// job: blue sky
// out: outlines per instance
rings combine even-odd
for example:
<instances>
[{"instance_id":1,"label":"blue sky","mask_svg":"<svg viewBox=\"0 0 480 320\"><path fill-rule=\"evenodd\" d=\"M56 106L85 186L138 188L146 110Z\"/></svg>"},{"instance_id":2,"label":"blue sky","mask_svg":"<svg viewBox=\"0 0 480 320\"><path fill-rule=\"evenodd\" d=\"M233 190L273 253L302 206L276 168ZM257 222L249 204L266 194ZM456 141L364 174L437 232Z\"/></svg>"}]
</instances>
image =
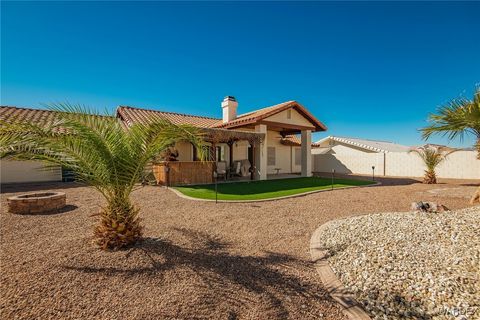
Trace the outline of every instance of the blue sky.
<instances>
[{"instance_id":1,"label":"blue sky","mask_svg":"<svg viewBox=\"0 0 480 320\"><path fill-rule=\"evenodd\" d=\"M279 2L182 2L176 3L154 2L1 2L1 104L40 108L42 103L65 101L84 104L101 109L125 105L217 117L221 116L220 102L225 95L237 96L240 113L288 100L298 100L329 127L329 132L314 135L316 139L329 135L334 135L386 140L407 144L422 144L417 129L425 125L426 116L439 105L462 94L471 98L475 83L480 83L479 2L305 2L301 3ZM449 145L465 146L474 143L471 139ZM430 142L447 143L447 139L435 138Z\"/></svg>"}]
</instances>

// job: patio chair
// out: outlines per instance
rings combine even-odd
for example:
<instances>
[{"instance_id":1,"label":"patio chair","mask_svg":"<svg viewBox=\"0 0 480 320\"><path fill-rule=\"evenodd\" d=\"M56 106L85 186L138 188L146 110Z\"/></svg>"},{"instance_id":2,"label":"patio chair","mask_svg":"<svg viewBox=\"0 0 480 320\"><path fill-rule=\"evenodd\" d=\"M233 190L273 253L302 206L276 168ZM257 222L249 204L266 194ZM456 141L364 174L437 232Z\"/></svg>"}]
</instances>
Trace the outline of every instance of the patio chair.
<instances>
[{"instance_id":1,"label":"patio chair","mask_svg":"<svg viewBox=\"0 0 480 320\"><path fill-rule=\"evenodd\" d=\"M241 176L241 161L235 161L231 169L231 175L237 176Z\"/></svg>"},{"instance_id":2,"label":"patio chair","mask_svg":"<svg viewBox=\"0 0 480 320\"><path fill-rule=\"evenodd\" d=\"M241 176L248 176L250 173L250 169L251 165L249 161L246 159L242 160L241 161Z\"/></svg>"},{"instance_id":3,"label":"patio chair","mask_svg":"<svg viewBox=\"0 0 480 320\"><path fill-rule=\"evenodd\" d=\"M227 171L226 162L222 161L218 162L217 163L217 177L218 177L222 176L226 181L227 175Z\"/></svg>"}]
</instances>

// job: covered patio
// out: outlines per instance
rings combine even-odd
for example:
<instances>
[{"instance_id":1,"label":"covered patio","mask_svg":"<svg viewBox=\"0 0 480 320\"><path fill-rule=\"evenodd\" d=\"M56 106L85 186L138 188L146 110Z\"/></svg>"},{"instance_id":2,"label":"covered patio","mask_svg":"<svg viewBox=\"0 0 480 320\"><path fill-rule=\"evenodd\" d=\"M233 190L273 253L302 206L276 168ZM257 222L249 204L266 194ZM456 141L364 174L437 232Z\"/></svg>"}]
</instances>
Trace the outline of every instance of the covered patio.
<instances>
[{"instance_id":1,"label":"covered patio","mask_svg":"<svg viewBox=\"0 0 480 320\"><path fill-rule=\"evenodd\" d=\"M311 114L306 108L296 101L289 101L237 115L238 103L234 97L226 96L221 104L223 118L217 118L158 111L122 106L117 109L118 117L129 126L135 123L147 123L156 119L165 119L179 125L188 125L196 127L203 131L205 144L200 151L187 142L179 142L172 146L172 157L163 157L163 162L154 163L154 173L158 184L173 186L177 185L211 183L215 173L219 180L243 179L258 180L267 180L281 174L299 174L303 177L312 177L312 132L327 130L326 126Z\"/></svg>"},{"instance_id":2,"label":"covered patio","mask_svg":"<svg viewBox=\"0 0 480 320\"><path fill-rule=\"evenodd\" d=\"M188 146L177 144L176 147L182 149L191 148L191 160L169 161L161 161L153 165L153 171L157 184L169 186L195 184L206 184L214 182L216 176L219 182L247 180L255 180L260 178L260 169L257 165L256 161L259 156L260 149L259 146L264 142L265 134L261 133L245 131L209 128L204 128L203 131L205 143L203 153L205 157L202 161L200 155L200 151L190 145Z\"/></svg>"}]
</instances>

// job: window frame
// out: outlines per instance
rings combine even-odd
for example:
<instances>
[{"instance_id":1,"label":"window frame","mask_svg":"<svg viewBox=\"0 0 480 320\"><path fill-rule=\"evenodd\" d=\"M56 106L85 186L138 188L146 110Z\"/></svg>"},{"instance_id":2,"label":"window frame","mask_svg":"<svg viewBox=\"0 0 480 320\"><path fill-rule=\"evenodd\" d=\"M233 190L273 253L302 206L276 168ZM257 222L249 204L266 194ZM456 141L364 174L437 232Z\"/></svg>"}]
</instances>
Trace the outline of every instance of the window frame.
<instances>
[{"instance_id":1,"label":"window frame","mask_svg":"<svg viewBox=\"0 0 480 320\"><path fill-rule=\"evenodd\" d=\"M275 166L276 164L276 148L274 146L270 146L268 147L267 148L267 166ZM273 156L273 163L271 162L272 158L272 154Z\"/></svg>"},{"instance_id":2,"label":"window frame","mask_svg":"<svg viewBox=\"0 0 480 320\"><path fill-rule=\"evenodd\" d=\"M294 160L295 166L301 166L302 164L302 152L301 147L295 147L294 152ZM298 155L298 159L297 158L297 153ZM298 163L297 164L297 159L298 161Z\"/></svg>"}]
</instances>

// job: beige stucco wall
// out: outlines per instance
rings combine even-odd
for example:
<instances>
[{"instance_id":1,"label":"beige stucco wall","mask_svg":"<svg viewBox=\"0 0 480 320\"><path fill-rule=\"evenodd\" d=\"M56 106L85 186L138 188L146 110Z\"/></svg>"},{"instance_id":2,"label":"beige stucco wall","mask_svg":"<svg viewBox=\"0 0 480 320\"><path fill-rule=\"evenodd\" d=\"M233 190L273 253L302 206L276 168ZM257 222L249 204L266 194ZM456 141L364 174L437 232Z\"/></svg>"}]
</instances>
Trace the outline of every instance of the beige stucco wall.
<instances>
[{"instance_id":1,"label":"beige stucco wall","mask_svg":"<svg viewBox=\"0 0 480 320\"><path fill-rule=\"evenodd\" d=\"M480 179L480 160L476 159L476 151L457 151L447 156L447 158L437 167L436 172L438 177L443 178L474 179ZM403 176L420 177L424 175L425 166L419 156L414 153L387 153L386 156L387 169L386 174L393 176Z\"/></svg>"},{"instance_id":2,"label":"beige stucco wall","mask_svg":"<svg viewBox=\"0 0 480 320\"><path fill-rule=\"evenodd\" d=\"M50 168L46 168L44 163L37 161L24 161L4 160L0 160L0 183L20 183L33 182L56 181L62 181L62 171L60 167Z\"/></svg>"},{"instance_id":3,"label":"beige stucco wall","mask_svg":"<svg viewBox=\"0 0 480 320\"><path fill-rule=\"evenodd\" d=\"M314 171L321 172L331 172L332 169L339 173L343 173L372 174L372 166L375 166L375 175L384 175L384 153L368 152L364 151L363 149L347 146L341 143L336 142L334 146L325 154L314 154Z\"/></svg>"},{"instance_id":4,"label":"beige stucco wall","mask_svg":"<svg viewBox=\"0 0 480 320\"><path fill-rule=\"evenodd\" d=\"M175 144L175 148L177 149L179 154L178 161L192 161L193 159L193 148L191 144L187 142L179 142Z\"/></svg>"},{"instance_id":5,"label":"beige stucco wall","mask_svg":"<svg viewBox=\"0 0 480 320\"><path fill-rule=\"evenodd\" d=\"M292 160L291 168L292 168L291 172L294 173L300 173L301 171L301 147L293 147L292 145L291 150L291 162ZM296 164L295 159L297 151L300 155L300 161L298 165Z\"/></svg>"},{"instance_id":6,"label":"beige stucco wall","mask_svg":"<svg viewBox=\"0 0 480 320\"><path fill-rule=\"evenodd\" d=\"M271 116L265 119L266 121L270 121L283 123L302 126L308 126L312 127L313 125L303 116L295 110L290 108L291 112L291 117L289 120L287 116L289 110L285 110L281 112Z\"/></svg>"},{"instance_id":7,"label":"beige stucco wall","mask_svg":"<svg viewBox=\"0 0 480 320\"><path fill-rule=\"evenodd\" d=\"M233 161L249 159L248 158L248 149L249 143L246 141L237 141L233 146ZM229 156L228 145L226 149L227 150L226 155L227 161L229 160Z\"/></svg>"},{"instance_id":8,"label":"beige stucco wall","mask_svg":"<svg viewBox=\"0 0 480 320\"><path fill-rule=\"evenodd\" d=\"M329 172L333 169L340 173L371 174L373 164L375 167L375 175L382 175L404 177L423 177L425 166L417 154L405 152L394 152L384 153L368 152L336 142L330 151L325 154L313 154L314 164L314 171L321 172ZM480 179L480 160L476 160L476 151L459 151L449 155L445 161L438 166L436 172L438 177L443 178L474 179Z\"/></svg>"},{"instance_id":9,"label":"beige stucco wall","mask_svg":"<svg viewBox=\"0 0 480 320\"><path fill-rule=\"evenodd\" d=\"M276 161L275 165L271 165L267 166L268 170L267 171L268 174L272 174L276 173L275 168L280 168L280 173L297 173L301 172L301 165L295 165L295 150L297 149L301 152L300 147L287 146L280 143L281 137L279 132L269 130L267 133L267 139L268 147L275 147L275 159Z\"/></svg>"}]
</instances>

